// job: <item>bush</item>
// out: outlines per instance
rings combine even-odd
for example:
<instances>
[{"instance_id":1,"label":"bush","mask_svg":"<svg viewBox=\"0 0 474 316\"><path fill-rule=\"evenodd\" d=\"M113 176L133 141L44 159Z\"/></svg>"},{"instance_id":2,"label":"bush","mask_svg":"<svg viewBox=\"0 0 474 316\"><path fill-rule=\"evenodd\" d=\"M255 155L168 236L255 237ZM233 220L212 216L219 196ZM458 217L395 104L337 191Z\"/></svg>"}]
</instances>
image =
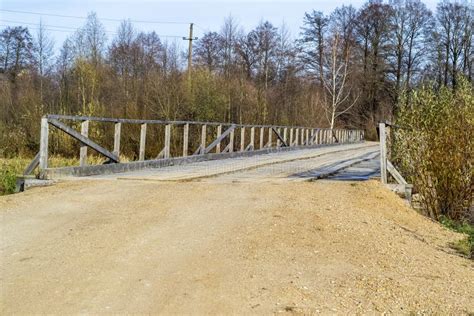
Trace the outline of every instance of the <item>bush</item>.
<instances>
[{"instance_id":1,"label":"bush","mask_svg":"<svg viewBox=\"0 0 474 316\"><path fill-rule=\"evenodd\" d=\"M392 135L392 160L413 185L415 190L420 194L421 206L430 217L439 220L441 216L446 216L456 221L461 222L465 220L472 221L474 177L473 171L474 137L474 107L473 88L467 81L461 81L459 88L455 92L448 88L443 88L437 91L427 86L416 91L408 98L402 99L397 121L399 128L395 128Z\"/></svg>"}]
</instances>

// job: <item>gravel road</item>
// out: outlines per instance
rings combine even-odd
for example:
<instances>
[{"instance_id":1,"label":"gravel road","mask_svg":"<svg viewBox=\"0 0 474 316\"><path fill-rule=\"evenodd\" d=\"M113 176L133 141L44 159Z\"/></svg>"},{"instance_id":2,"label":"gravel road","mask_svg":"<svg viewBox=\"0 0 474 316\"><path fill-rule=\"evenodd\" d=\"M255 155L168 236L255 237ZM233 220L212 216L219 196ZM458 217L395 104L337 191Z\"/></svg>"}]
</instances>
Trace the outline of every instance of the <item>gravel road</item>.
<instances>
[{"instance_id":1,"label":"gravel road","mask_svg":"<svg viewBox=\"0 0 474 316\"><path fill-rule=\"evenodd\" d=\"M405 202L377 182L295 181L274 171L275 178L264 181L248 181L253 178L237 173L192 181L164 181L99 179L62 182L50 187L36 188L21 194L0 197L1 230L0 311L1 315L41 313L65 314L79 313L241 314L298 313L306 314L363 313L407 313L466 314L474 312L474 267L472 262L455 254L448 243L463 238L411 210ZM281 169L290 174L298 166L289 161L290 166ZM319 164L310 159L305 162L312 168Z\"/></svg>"}]
</instances>

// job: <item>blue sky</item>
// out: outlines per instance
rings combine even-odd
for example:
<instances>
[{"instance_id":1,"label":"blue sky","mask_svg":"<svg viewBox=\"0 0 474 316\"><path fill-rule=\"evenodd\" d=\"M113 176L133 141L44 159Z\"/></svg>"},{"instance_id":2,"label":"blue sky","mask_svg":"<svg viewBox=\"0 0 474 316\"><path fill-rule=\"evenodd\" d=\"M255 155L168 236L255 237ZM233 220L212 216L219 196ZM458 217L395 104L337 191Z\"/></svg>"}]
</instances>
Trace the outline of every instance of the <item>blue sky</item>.
<instances>
[{"instance_id":1,"label":"blue sky","mask_svg":"<svg viewBox=\"0 0 474 316\"><path fill-rule=\"evenodd\" d=\"M247 1L224 0L190 1L128 0L6 0L0 0L0 9L77 16L85 16L92 11L96 12L100 18L142 20L180 22L185 23L192 22L196 23L195 35L199 37L204 32L208 30L219 31L225 17L231 14L243 29L248 31L253 28L262 20L268 20L278 27L284 22L294 38L298 35L304 13L314 9L329 13L335 8L343 4L347 5L351 4L358 9L365 1L359 0L343 0L321 1L316 0L278 1L265 0ZM32 33L35 33L35 26L42 18L43 24L69 28L77 28L83 24L85 20L0 11L0 28L21 24L17 22L29 23ZM137 29L148 31L155 30L159 35L187 36L189 26L185 24L163 24L133 23ZM62 45L62 43L74 30L69 29L49 27L51 36L55 39L56 48ZM113 37L119 22L109 21L102 21L108 33L109 39ZM430 9L434 9L438 1L429 0L425 2ZM174 38L170 37L169 40L184 42L179 38Z\"/></svg>"}]
</instances>

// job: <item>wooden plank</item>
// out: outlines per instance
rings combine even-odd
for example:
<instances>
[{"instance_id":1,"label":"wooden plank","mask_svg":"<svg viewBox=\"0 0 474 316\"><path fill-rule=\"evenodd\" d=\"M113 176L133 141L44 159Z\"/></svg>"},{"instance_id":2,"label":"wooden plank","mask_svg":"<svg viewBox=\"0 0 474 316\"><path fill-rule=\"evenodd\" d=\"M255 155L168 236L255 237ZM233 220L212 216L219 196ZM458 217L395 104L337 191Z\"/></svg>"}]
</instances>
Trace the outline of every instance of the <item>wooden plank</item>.
<instances>
[{"instance_id":1,"label":"wooden plank","mask_svg":"<svg viewBox=\"0 0 474 316\"><path fill-rule=\"evenodd\" d=\"M147 127L147 123L143 123L145 124L141 124L140 136L139 155L139 161L144 161L145 159L146 138Z\"/></svg>"},{"instance_id":2,"label":"wooden plank","mask_svg":"<svg viewBox=\"0 0 474 316\"><path fill-rule=\"evenodd\" d=\"M189 137L189 123L188 123L184 125L183 134L183 157L187 157L188 155Z\"/></svg>"},{"instance_id":3,"label":"wooden plank","mask_svg":"<svg viewBox=\"0 0 474 316\"><path fill-rule=\"evenodd\" d=\"M290 128L290 133L289 146L293 146L294 145L293 140L293 128Z\"/></svg>"},{"instance_id":4,"label":"wooden plank","mask_svg":"<svg viewBox=\"0 0 474 316\"><path fill-rule=\"evenodd\" d=\"M287 144L285 137L286 139L286 127L284 130L284 136L282 137L279 131L278 132L275 128L271 128L271 131L276 134L278 140L282 143L283 147L288 147L288 142Z\"/></svg>"},{"instance_id":5,"label":"wooden plank","mask_svg":"<svg viewBox=\"0 0 474 316\"><path fill-rule=\"evenodd\" d=\"M209 153L212 149L222 142L222 140L230 134L236 127L237 126L233 125L230 127L223 133L210 144L204 151L205 154Z\"/></svg>"},{"instance_id":6,"label":"wooden plank","mask_svg":"<svg viewBox=\"0 0 474 316\"><path fill-rule=\"evenodd\" d=\"M270 148L272 147L272 133L273 132L269 131L268 136L268 141L266 145L265 146L265 147Z\"/></svg>"},{"instance_id":7,"label":"wooden plank","mask_svg":"<svg viewBox=\"0 0 474 316\"><path fill-rule=\"evenodd\" d=\"M118 162L119 158L114 154L91 140L83 136L75 130L68 126L62 123L55 119L48 119L47 122L52 125L61 130L72 137L75 138L84 144L95 150L101 154L105 156L114 162ZM41 155L40 157L40 168L41 166ZM40 143L40 152L42 147Z\"/></svg>"},{"instance_id":8,"label":"wooden plank","mask_svg":"<svg viewBox=\"0 0 474 316\"><path fill-rule=\"evenodd\" d=\"M222 133L222 125L219 125L217 128L216 138L219 139ZM221 151L221 142L218 142L217 146L216 144L216 153L220 153Z\"/></svg>"},{"instance_id":9,"label":"wooden plank","mask_svg":"<svg viewBox=\"0 0 474 316\"><path fill-rule=\"evenodd\" d=\"M385 123L379 123L379 128L380 148L380 159L381 179L382 183L386 184L387 182L387 172L386 174L387 168L387 157L386 136Z\"/></svg>"},{"instance_id":10,"label":"wooden plank","mask_svg":"<svg viewBox=\"0 0 474 316\"><path fill-rule=\"evenodd\" d=\"M306 129L306 136L304 145L308 146L309 145L310 145L309 130L310 129Z\"/></svg>"},{"instance_id":11,"label":"wooden plank","mask_svg":"<svg viewBox=\"0 0 474 316\"><path fill-rule=\"evenodd\" d=\"M263 127L260 128L260 132L259 139L260 137L259 145L259 149L263 149L264 147L264 138L265 128Z\"/></svg>"},{"instance_id":12,"label":"wooden plank","mask_svg":"<svg viewBox=\"0 0 474 316\"><path fill-rule=\"evenodd\" d=\"M408 183L388 159L387 160L387 169L396 181L400 184L407 185Z\"/></svg>"},{"instance_id":13,"label":"wooden plank","mask_svg":"<svg viewBox=\"0 0 474 316\"><path fill-rule=\"evenodd\" d=\"M49 130L49 126L48 126L50 122L48 118L43 117L41 120L40 142L40 150L39 165L40 173L45 169L47 169L48 165L48 148ZM44 175L40 174L40 178Z\"/></svg>"},{"instance_id":14,"label":"wooden plank","mask_svg":"<svg viewBox=\"0 0 474 316\"><path fill-rule=\"evenodd\" d=\"M86 166L87 164L87 147L86 145L82 145L80 148L80 166ZM89 125L89 121L86 120L81 123L81 135L85 136L83 137L88 137Z\"/></svg>"},{"instance_id":15,"label":"wooden plank","mask_svg":"<svg viewBox=\"0 0 474 316\"><path fill-rule=\"evenodd\" d=\"M232 153L234 150L234 145L235 131L235 127L231 132L229 138L229 145L228 143L229 150L228 148L229 153Z\"/></svg>"},{"instance_id":16,"label":"wooden plank","mask_svg":"<svg viewBox=\"0 0 474 316\"><path fill-rule=\"evenodd\" d=\"M245 127L241 127L241 137L240 135L241 139L239 140L241 140L240 147L240 151L245 151Z\"/></svg>"},{"instance_id":17,"label":"wooden plank","mask_svg":"<svg viewBox=\"0 0 474 316\"><path fill-rule=\"evenodd\" d=\"M114 128L114 148L113 153L119 157L120 157L121 136L121 129L122 123L115 123Z\"/></svg>"},{"instance_id":18,"label":"wooden plank","mask_svg":"<svg viewBox=\"0 0 474 316\"><path fill-rule=\"evenodd\" d=\"M38 152L35 156L33 160L30 163L25 169L23 173L23 175L29 175L33 173L33 172L39 164L40 152Z\"/></svg>"},{"instance_id":19,"label":"wooden plank","mask_svg":"<svg viewBox=\"0 0 474 316\"><path fill-rule=\"evenodd\" d=\"M208 125L204 124L201 129L201 135L200 154L204 154L206 146L207 130L207 126Z\"/></svg>"},{"instance_id":20,"label":"wooden plank","mask_svg":"<svg viewBox=\"0 0 474 316\"><path fill-rule=\"evenodd\" d=\"M163 156L165 159L170 158L170 150L171 132L171 124L166 124L165 127L165 139L164 146L163 151L164 149Z\"/></svg>"},{"instance_id":21,"label":"wooden plank","mask_svg":"<svg viewBox=\"0 0 474 316\"><path fill-rule=\"evenodd\" d=\"M281 142L280 137L277 137L276 144L277 148L281 147ZM281 128L277 128L276 131L277 129L277 134L280 135L281 135ZM268 132L271 133L271 131Z\"/></svg>"},{"instance_id":22,"label":"wooden plank","mask_svg":"<svg viewBox=\"0 0 474 316\"><path fill-rule=\"evenodd\" d=\"M255 146L255 127L251 127L250 134L250 150L254 150Z\"/></svg>"},{"instance_id":23,"label":"wooden plank","mask_svg":"<svg viewBox=\"0 0 474 316\"><path fill-rule=\"evenodd\" d=\"M287 140L287 127L284 127L283 132L283 136L282 143L285 144L286 147L288 145Z\"/></svg>"}]
</instances>

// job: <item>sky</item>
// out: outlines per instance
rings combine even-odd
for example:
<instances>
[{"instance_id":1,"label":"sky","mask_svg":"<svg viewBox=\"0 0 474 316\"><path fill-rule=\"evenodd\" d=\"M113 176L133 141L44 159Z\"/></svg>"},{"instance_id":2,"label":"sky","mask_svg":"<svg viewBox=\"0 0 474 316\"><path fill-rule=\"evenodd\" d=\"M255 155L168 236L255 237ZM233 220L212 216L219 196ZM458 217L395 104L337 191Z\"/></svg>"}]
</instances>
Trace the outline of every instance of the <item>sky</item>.
<instances>
[{"instance_id":1,"label":"sky","mask_svg":"<svg viewBox=\"0 0 474 316\"><path fill-rule=\"evenodd\" d=\"M9 26L23 25L29 27L32 34L36 33L36 29L40 19L54 39L56 50L60 47L65 39L84 23L84 19L42 15L43 14L64 15L78 17L86 17L89 12L96 12L99 18L123 20L128 19L132 20L160 22L156 23L132 22L138 30L149 31L154 31L165 39L179 43L184 44L182 37L188 35L190 22L195 23L194 36L200 37L205 31L219 31L226 17L232 15L242 28L246 31L251 30L263 20L267 20L276 26L280 26L284 23L292 36L296 38L299 34L305 12L316 10L329 13L338 6L351 4L358 9L365 1L361 0L333 0L329 1L315 0L298 0L294 1L282 0L263 0L245 1L227 0L187 1L181 0L175 1L145 0L21 0L0 0L0 29ZM109 39L113 38L120 21L101 20L105 27ZM423 2L432 10L436 7L437 0L427 0ZM12 12L8 10L29 12L34 14Z\"/></svg>"}]
</instances>

